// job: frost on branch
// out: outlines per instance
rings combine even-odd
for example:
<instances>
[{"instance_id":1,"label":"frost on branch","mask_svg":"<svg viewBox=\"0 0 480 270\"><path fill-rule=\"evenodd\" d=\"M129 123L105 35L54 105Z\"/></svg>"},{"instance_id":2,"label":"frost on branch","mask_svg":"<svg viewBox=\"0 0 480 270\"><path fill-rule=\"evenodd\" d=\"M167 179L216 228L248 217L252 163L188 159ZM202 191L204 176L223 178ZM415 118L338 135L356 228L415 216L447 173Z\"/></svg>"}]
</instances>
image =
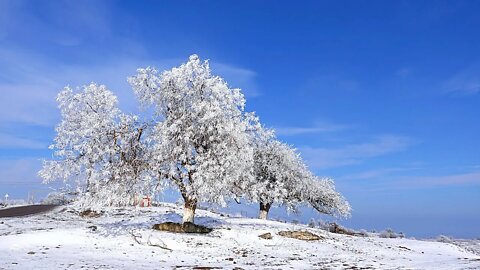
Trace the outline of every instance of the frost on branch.
<instances>
[{"instance_id":1,"label":"frost on branch","mask_svg":"<svg viewBox=\"0 0 480 270\"><path fill-rule=\"evenodd\" d=\"M75 92L69 87L65 87L58 95L57 100L61 114L61 122L56 128L57 135L50 149L54 150L54 156L52 160L44 161L39 174L46 182L61 180L74 183L81 195L82 201L88 206L93 207L103 205L123 205L133 203L135 192L143 192L145 185L149 184L151 178L146 160L148 151L146 146L142 139L142 135L147 132L145 126L139 123L137 117L122 114L117 107L117 99L105 86L92 83Z\"/></svg>"},{"instance_id":2,"label":"frost on branch","mask_svg":"<svg viewBox=\"0 0 480 270\"><path fill-rule=\"evenodd\" d=\"M345 199L342 195L335 190L334 181L330 178L322 178L312 175L309 177L304 179L304 182L299 185L296 190L297 195L296 196L299 201L307 203L316 210L321 213L331 215L338 217L349 217L351 210L350 204Z\"/></svg>"},{"instance_id":3,"label":"frost on branch","mask_svg":"<svg viewBox=\"0 0 480 270\"><path fill-rule=\"evenodd\" d=\"M258 202L260 205L260 217L265 219L272 204L289 204L294 202L290 198L291 186L295 186L293 182L299 181L297 167L299 166L296 153L287 145L276 140L274 135L274 131L263 127L256 116L250 114L246 116L249 124L247 132L253 149L253 174L251 178L242 179L236 186L235 193L243 195L250 201Z\"/></svg>"},{"instance_id":4,"label":"frost on branch","mask_svg":"<svg viewBox=\"0 0 480 270\"><path fill-rule=\"evenodd\" d=\"M266 219L271 206L275 204L280 205L285 205L288 209L295 210L300 204L308 204L321 213L339 216L348 216L350 212L350 206L340 194L334 190L334 182L330 179L322 179L315 176L307 167L296 150L286 144L279 141L275 138L274 131L266 128L261 125L258 118L251 114L246 116L249 124L247 132L254 152L254 162L253 177L244 179L235 185L234 193L245 196L248 200L260 203L260 209L259 218Z\"/></svg>"},{"instance_id":5,"label":"frost on branch","mask_svg":"<svg viewBox=\"0 0 480 270\"><path fill-rule=\"evenodd\" d=\"M62 119L56 129L57 135L51 149L55 150L52 160L45 161L39 175L47 182L60 179L69 183L74 183L81 195L81 202L88 207L107 205L132 205L137 195L152 195L162 187L169 186L178 189L185 203L184 221L192 223L198 202L208 202L224 205L228 199L242 197L260 204L261 217L266 218L271 205L284 205L293 210L301 204L309 204L321 213L343 216L349 215L350 207L343 197L335 191L332 180L318 178L311 173L295 149L275 138L274 131L263 127L254 113L244 113L245 99L240 89L230 88L223 79L211 73L208 61L201 61L197 55L192 55L187 63L161 73L154 68L138 69L138 74L127 79L143 107L152 106L155 110L154 123L141 122L137 116L123 114L117 107L117 99L105 86L92 83L76 91L66 86L57 97Z\"/></svg>"},{"instance_id":6,"label":"frost on branch","mask_svg":"<svg viewBox=\"0 0 480 270\"><path fill-rule=\"evenodd\" d=\"M245 100L240 90L230 88L222 78L212 75L208 61L201 61L196 55L192 55L187 63L168 71L160 73L154 68L139 69L137 75L128 79L143 106L153 105L157 115L162 120L157 123L152 134L153 150L152 158L159 175L171 186L177 188L185 202L184 221L192 222L197 203L201 201L224 204L230 195L231 187L237 179L248 177L252 166L252 152L246 133L246 122L243 116Z\"/></svg>"}]
</instances>

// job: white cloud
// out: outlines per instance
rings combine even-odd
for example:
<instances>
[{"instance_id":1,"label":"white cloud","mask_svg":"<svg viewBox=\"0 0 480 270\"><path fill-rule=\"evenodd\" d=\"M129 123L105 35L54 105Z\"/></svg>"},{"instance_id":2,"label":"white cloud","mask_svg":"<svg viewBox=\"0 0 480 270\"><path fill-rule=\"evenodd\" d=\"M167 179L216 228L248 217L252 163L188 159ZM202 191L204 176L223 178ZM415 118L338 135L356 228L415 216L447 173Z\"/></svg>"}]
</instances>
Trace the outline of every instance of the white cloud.
<instances>
[{"instance_id":1,"label":"white cloud","mask_svg":"<svg viewBox=\"0 0 480 270\"><path fill-rule=\"evenodd\" d=\"M404 67L400 69L395 72L395 75L402 78L405 78L411 74L411 69L406 67Z\"/></svg>"},{"instance_id":2,"label":"white cloud","mask_svg":"<svg viewBox=\"0 0 480 270\"><path fill-rule=\"evenodd\" d=\"M261 94L256 82L257 73L255 71L223 63L218 63L212 62L211 65L214 74L218 74L220 76L224 78L231 87L240 88L246 97L250 97L251 98L260 96Z\"/></svg>"},{"instance_id":3,"label":"white cloud","mask_svg":"<svg viewBox=\"0 0 480 270\"><path fill-rule=\"evenodd\" d=\"M307 134L324 133L339 131L344 130L348 128L347 126L343 125L334 124L326 122L317 122L314 126L308 127L279 127L275 128L276 132L277 135L286 136L291 136Z\"/></svg>"},{"instance_id":4,"label":"white cloud","mask_svg":"<svg viewBox=\"0 0 480 270\"><path fill-rule=\"evenodd\" d=\"M10 35L14 36L19 33L24 36L36 41L51 43L64 46L73 46L78 45L89 39L94 38L98 40L110 38L112 25L110 13L110 8L108 2L103 1L101 2L92 0L78 1L48 1L40 3L33 3L29 1L15 0L2 0L0 3L0 39L6 38ZM40 8L42 12L33 12Z\"/></svg>"},{"instance_id":5,"label":"white cloud","mask_svg":"<svg viewBox=\"0 0 480 270\"><path fill-rule=\"evenodd\" d=\"M426 189L442 187L465 186L480 186L480 171L471 171L467 172L453 174L435 175L431 174L427 175L419 175L397 176L389 176L388 179L376 179L379 181L371 181L367 186L360 182L355 183L362 186L369 191L384 192L387 190L395 190ZM342 177L341 179L347 179ZM351 185L354 182L350 182Z\"/></svg>"},{"instance_id":6,"label":"white cloud","mask_svg":"<svg viewBox=\"0 0 480 270\"><path fill-rule=\"evenodd\" d=\"M414 176L398 178L393 181L393 184L399 187L410 188L424 187L445 186L468 185L480 185L480 172L465 172L465 173L445 175L435 176Z\"/></svg>"},{"instance_id":7,"label":"white cloud","mask_svg":"<svg viewBox=\"0 0 480 270\"><path fill-rule=\"evenodd\" d=\"M138 59L120 57L118 60L92 66L68 65L51 61L35 54L23 53L13 50L0 49L0 66L4 70L0 77L0 89L2 97L0 101L0 122L19 122L47 126L52 126L57 122L59 116L55 99L59 90L67 85L74 87L94 82L107 85L119 98L120 106L128 111L134 111L136 107L136 100L132 91L126 80L128 76L134 75L138 67L146 66L146 61Z\"/></svg>"},{"instance_id":8,"label":"white cloud","mask_svg":"<svg viewBox=\"0 0 480 270\"><path fill-rule=\"evenodd\" d=\"M0 99L0 122L19 122L30 123L38 125L48 125L52 123L55 118L56 113L55 110L55 93L58 88L54 87L51 88L39 85L26 84L22 85L12 85L0 84L0 88L2 89L2 99Z\"/></svg>"},{"instance_id":9,"label":"white cloud","mask_svg":"<svg viewBox=\"0 0 480 270\"><path fill-rule=\"evenodd\" d=\"M338 179L345 180L379 180L390 179L393 174L400 173L410 172L415 170L419 170L422 168L421 164L411 163L412 164L402 167L397 167L381 168L363 171L352 173L338 177Z\"/></svg>"},{"instance_id":10,"label":"white cloud","mask_svg":"<svg viewBox=\"0 0 480 270\"><path fill-rule=\"evenodd\" d=\"M357 92L361 89L361 85L360 85L359 81L345 78L337 74L335 75L327 74L318 75L313 77L308 80L306 84L306 88L308 92L324 92L350 94Z\"/></svg>"},{"instance_id":11,"label":"white cloud","mask_svg":"<svg viewBox=\"0 0 480 270\"><path fill-rule=\"evenodd\" d=\"M62 63L54 62L37 54L21 52L17 50L2 48L0 52L0 68L4 71L0 75L0 89L2 97L0 101L0 122L20 122L46 126L53 126L58 120L59 116L55 99L59 90L67 85L74 87L94 82L104 84L118 96L120 107L127 112L134 112L138 110L137 101L127 81L127 77L135 74L138 67L154 66L161 70L169 69L186 61L188 56L183 59L172 59L150 60L125 56L120 56L113 60L89 66L83 65L70 65ZM213 72L221 75L235 87L252 90L247 95L257 95L255 81L256 72L225 64L215 64Z\"/></svg>"},{"instance_id":12,"label":"white cloud","mask_svg":"<svg viewBox=\"0 0 480 270\"><path fill-rule=\"evenodd\" d=\"M402 151L411 146L414 142L413 140L407 137L391 135L384 135L386 136L381 136L372 142L356 144L352 144L339 148L323 148L301 147L299 149L307 163L311 168L322 169L352 165L361 163L370 158L374 158L380 156Z\"/></svg>"},{"instance_id":13,"label":"white cloud","mask_svg":"<svg viewBox=\"0 0 480 270\"><path fill-rule=\"evenodd\" d=\"M19 186L23 185L36 184L41 183L41 179L37 175L37 173L40 169L42 165L41 161L37 159L31 158L24 158L26 159L6 160L0 160L0 186L7 184L18 184Z\"/></svg>"},{"instance_id":14,"label":"white cloud","mask_svg":"<svg viewBox=\"0 0 480 270\"><path fill-rule=\"evenodd\" d=\"M480 68L477 64L477 66L473 66L465 69L459 72L443 83L443 87L445 92L451 94L462 96L466 96L473 95L480 93Z\"/></svg>"},{"instance_id":15,"label":"white cloud","mask_svg":"<svg viewBox=\"0 0 480 270\"><path fill-rule=\"evenodd\" d=\"M0 160L0 197L7 193L10 195L10 199L25 199L33 197L37 200L41 199L49 193L59 188L64 184L61 181L49 183L48 185L42 184L42 179L37 174L42 165L41 161L33 158L24 158L26 159L6 160Z\"/></svg>"},{"instance_id":16,"label":"white cloud","mask_svg":"<svg viewBox=\"0 0 480 270\"><path fill-rule=\"evenodd\" d=\"M8 134L2 133L0 133L0 149L45 149L49 146L48 145L40 141L22 136L16 136Z\"/></svg>"}]
</instances>

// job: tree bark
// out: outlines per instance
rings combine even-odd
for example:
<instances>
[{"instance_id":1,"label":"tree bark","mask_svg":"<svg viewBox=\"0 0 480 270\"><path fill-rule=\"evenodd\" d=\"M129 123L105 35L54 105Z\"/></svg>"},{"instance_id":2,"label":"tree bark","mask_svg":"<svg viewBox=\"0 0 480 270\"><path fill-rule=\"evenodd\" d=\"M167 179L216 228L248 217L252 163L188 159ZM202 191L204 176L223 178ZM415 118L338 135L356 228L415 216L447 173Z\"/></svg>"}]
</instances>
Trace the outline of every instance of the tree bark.
<instances>
[{"instance_id":1,"label":"tree bark","mask_svg":"<svg viewBox=\"0 0 480 270\"><path fill-rule=\"evenodd\" d=\"M184 211L183 218L183 223L187 222L194 223L194 217L197 204L197 200L195 199L185 199Z\"/></svg>"},{"instance_id":2,"label":"tree bark","mask_svg":"<svg viewBox=\"0 0 480 270\"><path fill-rule=\"evenodd\" d=\"M261 201L260 205L259 218L265 220L267 219L269 210L270 210L271 204L272 203L262 203Z\"/></svg>"}]
</instances>

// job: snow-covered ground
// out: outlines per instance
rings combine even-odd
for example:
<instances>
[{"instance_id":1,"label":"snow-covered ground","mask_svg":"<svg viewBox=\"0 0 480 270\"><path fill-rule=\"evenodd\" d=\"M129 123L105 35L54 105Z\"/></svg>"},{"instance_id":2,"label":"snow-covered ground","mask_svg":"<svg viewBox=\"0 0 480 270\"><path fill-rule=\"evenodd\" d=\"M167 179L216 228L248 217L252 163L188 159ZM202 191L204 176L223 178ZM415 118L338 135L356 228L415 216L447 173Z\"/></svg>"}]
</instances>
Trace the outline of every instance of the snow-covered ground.
<instances>
[{"instance_id":1,"label":"snow-covered ground","mask_svg":"<svg viewBox=\"0 0 480 270\"><path fill-rule=\"evenodd\" d=\"M99 218L83 218L75 214L73 207L60 207L51 212L33 216L0 219L0 269L221 269L412 269L480 269L480 255L473 252L480 242L468 242L473 249L447 243L402 239L387 239L351 236L335 234L303 225L254 219L230 217L209 211L197 210L196 222L215 228L213 232L205 235L193 234L179 234L155 231L150 229L153 224L165 221L181 221L181 210L173 204L164 204L160 207L111 209ZM306 230L324 237L324 239L310 242L282 237L275 233L283 230ZM273 234L273 240L261 239L257 236L268 231ZM147 242L168 248L162 248L141 243ZM133 236L137 235L137 242Z\"/></svg>"}]
</instances>

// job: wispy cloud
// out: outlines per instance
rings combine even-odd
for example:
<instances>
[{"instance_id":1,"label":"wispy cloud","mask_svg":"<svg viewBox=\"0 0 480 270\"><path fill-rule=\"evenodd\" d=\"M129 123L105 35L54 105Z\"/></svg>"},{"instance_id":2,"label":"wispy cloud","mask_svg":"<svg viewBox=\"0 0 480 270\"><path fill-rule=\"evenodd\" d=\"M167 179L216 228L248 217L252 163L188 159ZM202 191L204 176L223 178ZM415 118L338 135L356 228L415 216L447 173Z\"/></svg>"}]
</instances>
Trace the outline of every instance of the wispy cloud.
<instances>
[{"instance_id":1,"label":"wispy cloud","mask_svg":"<svg viewBox=\"0 0 480 270\"><path fill-rule=\"evenodd\" d=\"M286 127L279 127L275 128L276 132L277 135L286 136L291 136L307 134L324 133L340 131L344 130L348 128L348 126L344 125L335 124L326 122L318 122L314 125L309 127L292 127L294 126Z\"/></svg>"},{"instance_id":2,"label":"wispy cloud","mask_svg":"<svg viewBox=\"0 0 480 270\"><path fill-rule=\"evenodd\" d=\"M44 2L33 3L29 1L17 0L4 0L0 2L0 39L11 37L15 37L19 35L33 42L45 42L62 46L75 46L80 44L93 37L99 40L111 37L111 20L109 12L110 8L107 2L101 2L89 0L83 1L58 1L52 2L48 1ZM40 12L32 12L32 10L40 10Z\"/></svg>"},{"instance_id":3,"label":"wispy cloud","mask_svg":"<svg viewBox=\"0 0 480 270\"><path fill-rule=\"evenodd\" d=\"M412 70L410 68L404 67L402 68L401 68L395 72L395 75L401 78L405 78L411 74Z\"/></svg>"},{"instance_id":4,"label":"wispy cloud","mask_svg":"<svg viewBox=\"0 0 480 270\"><path fill-rule=\"evenodd\" d=\"M256 82L257 73L255 71L248 69L239 67L229 64L212 62L211 65L214 73L219 75L225 79L231 87L241 88L246 97L250 97L251 98L260 96L261 94Z\"/></svg>"},{"instance_id":5,"label":"wispy cloud","mask_svg":"<svg viewBox=\"0 0 480 270\"><path fill-rule=\"evenodd\" d=\"M0 197L7 193L9 194L11 199L27 199L27 195L36 195L36 200L43 197L50 192L63 185L63 182L55 182L47 185L43 184L41 179L37 174L37 173L41 167L41 163L39 160L32 158L22 158L24 159L6 160L0 160Z\"/></svg>"},{"instance_id":6,"label":"wispy cloud","mask_svg":"<svg viewBox=\"0 0 480 270\"><path fill-rule=\"evenodd\" d=\"M0 90L2 94L0 101L0 122L16 122L31 123L37 125L51 126L58 121L58 112L55 98L59 90L68 84L73 87L95 82L105 85L119 97L120 107L128 112L136 112L138 105L130 86L127 82L127 77L135 74L138 67L154 66L161 70L169 69L186 61L187 56L183 59L147 59L140 57L122 55L112 60L99 63L93 66L60 63L54 60L45 58L38 54L3 48L0 51L0 67L3 71L0 75ZM214 72L223 76L232 86L250 90L246 95L259 95L255 81L256 72L226 64L218 64L213 66Z\"/></svg>"},{"instance_id":7,"label":"wispy cloud","mask_svg":"<svg viewBox=\"0 0 480 270\"><path fill-rule=\"evenodd\" d=\"M304 92L312 94L315 93L335 93L350 94L358 92L361 88L360 82L356 80L350 78L346 78L337 74L322 74L315 76L311 77L306 83Z\"/></svg>"},{"instance_id":8,"label":"wispy cloud","mask_svg":"<svg viewBox=\"0 0 480 270\"><path fill-rule=\"evenodd\" d=\"M4 133L0 133L0 149L46 149L49 145L45 143L38 140L29 138L24 136L7 134Z\"/></svg>"},{"instance_id":9,"label":"wispy cloud","mask_svg":"<svg viewBox=\"0 0 480 270\"><path fill-rule=\"evenodd\" d=\"M465 173L445 175L435 176L414 176L398 178L393 181L393 184L399 187L417 188L422 187L448 186L467 185L480 185L480 172L465 172Z\"/></svg>"},{"instance_id":10,"label":"wispy cloud","mask_svg":"<svg viewBox=\"0 0 480 270\"><path fill-rule=\"evenodd\" d=\"M463 70L459 72L443 83L444 90L447 94L451 94L459 96L465 96L474 95L480 93L480 66L476 65L477 66L472 66Z\"/></svg>"},{"instance_id":11,"label":"wispy cloud","mask_svg":"<svg viewBox=\"0 0 480 270\"><path fill-rule=\"evenodd\" d=\"M406 149L416 142L412 139L407 137L394 135L385 135L377 138L372 142L354 144L350 144L340 148L323 148L301 147L299 149L305 159L310 167L318 169L323 169L358 164L363 162L367 159L402 151Z\"/></svg>"},{"instance_id":12,"label":"wispy cloud","mask_svg":"<svg viewBox=\"0 0 480 270\"><path fill-rule=\"evenodd\" d=\"M386 178L393 174L398 173L411 171L421 169L418 167L395 167L391 168L383 168L364 171L359 172L346 175L339 177L339 179L346 180L362 180L375 179Z\"/></svg>"},{"instance_id":13,"label":"wispy cloud","mask_svg":"<svg viewBox=\"0 0 480 270\"><path fill-rule=\"evenodd\" d=\"M50 59L45 59L37 54L20 52L12 50L1 49L0 54L0 67L4 70L0 77L0 87L2 94L0 101L0 122L16 122L29 123L37 125L51 126L58 121L58 112L55 98L59 90L66 85L77 86L87 84L93 81L102 84L106 84L119 98L121 107L130 110L136 109L136 102L133 94L126 80L127 76L133 75L138 67L147 65L144 61L127 57L93 66L63 64Z\"/></svg>"},{"instance_id":14,"label":"wispy cloud","mask_svg":"<svg viewBox=\"0 0 480 270\"><path fill-rule=\"evenodd\" d=\"M24 159L8 160L0 160L0 186L4 184L16 184L14 183L23 184L28 184L30 183L37 184L41 182L40 178L37 175L38 170L42 167L41 162L34 158L22 158Z\"/></svg>"},{"instance_id":15,"label":"wispy cloud","mask_svg":"<svg viewBox=\"0 0 480 270\"><path fill-rule=\"evenodd\" d=\"M391 175L384 179L376 179L377 181L371 182L367 185L360 182L356 183L369 191L384 192L387 190L411 190L426 189L448 187L480 186L480 171L469 171L467 172L446 174L440 175L417 175L399 176Z\"/></svg>"}]
</instances>

